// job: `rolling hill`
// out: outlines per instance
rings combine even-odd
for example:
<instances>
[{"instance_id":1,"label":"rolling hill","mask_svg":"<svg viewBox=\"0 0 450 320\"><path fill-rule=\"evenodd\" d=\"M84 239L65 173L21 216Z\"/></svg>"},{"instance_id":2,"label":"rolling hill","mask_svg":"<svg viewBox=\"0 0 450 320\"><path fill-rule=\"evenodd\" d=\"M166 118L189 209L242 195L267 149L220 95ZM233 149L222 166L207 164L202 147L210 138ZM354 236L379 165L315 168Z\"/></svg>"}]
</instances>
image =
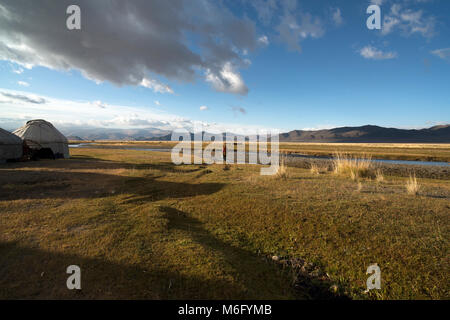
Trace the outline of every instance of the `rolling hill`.
<instances>
[{"instance_id":1,"label":"rolling hill","mask_svg":"<svg viewBox=\"0 0 450 320\"><path fill-rule=\"evenodd\" d=\"M312 131L296 130L280 134L280 141L285 142L300 142L337 143L427 143L450 143L450 125L442 125L424 129L406 129L388 128L371 125L356 127L344 127L329 129Z\"/></svg>"}]
</instances>

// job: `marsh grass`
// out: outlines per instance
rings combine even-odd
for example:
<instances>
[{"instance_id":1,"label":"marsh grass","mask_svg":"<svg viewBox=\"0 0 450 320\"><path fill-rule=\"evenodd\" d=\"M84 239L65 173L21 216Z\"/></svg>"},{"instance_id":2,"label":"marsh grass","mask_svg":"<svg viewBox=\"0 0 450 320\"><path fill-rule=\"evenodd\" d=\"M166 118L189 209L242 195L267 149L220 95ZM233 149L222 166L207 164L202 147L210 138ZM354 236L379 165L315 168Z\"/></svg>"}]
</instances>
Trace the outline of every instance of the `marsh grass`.
<instances>
[{"instance_id":1,"label":"marsh grass","mask_svg":"<svg viewBox=\"0 0 450 320\"><path fill-rule=\"evenodd\" d=\"M320 170L318 166L316 165L318 164L312 163L311 162L311 166L310 171L311 173L316 175L320 174Z\"/></svg>"},{"instance_id":2,"label":"marsh grass","mask_svg":"<svg viewBox=\"0 0 450 320\"><path fill-rule=\"evenodd\" d=\"M282 155L280 158L280 162L278 170L275 176L279 179L286 180L289 178L289 174L288 167L286 163L286 156Z\"/></svg>"},{"instance_id":3,"label":"marsh grass","mask_svg":"<svg viewBox=\"0 0 450 320\"><path fill-rule=\"evenodd\" d=\"M380 183L385 181L383 173L381 169L377 169L375 173L375 178L377 183Z\"/></svg>"},{"instance_id":4,"label":"marsh grass","mask_svg":"<svg viewBox=\"0 0 450 320\"><path fill-rule=\"evenodd\" d=\"M364 154L357 156L336 152L334 155L333 161L334 173L337 174L348 176L353 180L357 180L360 178L367 178L371 179L375 176L371 159L371 155Z\"/></svg>"},{"instance_id":5,"label":"marsh grass","mask_svg":"<svg viewBox=\"0 0 450 320\"><path fill-rule=\"evenodd\" d=\"M358 181L357 186L357 191L358 193L362 191L363 186L361 182L362 181Z\"/></svg>"},{"instance_id":6,"label":"marsh grass","mask_svg":"<svg viewBox=\"0 0 450 320\"><path fill-rule=\"evenodd\" d=\"M420 188L420 186L415 175L415 174L411 175L410 176L406 183L406 189L408 194L413 195L418 195Z\"/></svg>"}]
</instances>

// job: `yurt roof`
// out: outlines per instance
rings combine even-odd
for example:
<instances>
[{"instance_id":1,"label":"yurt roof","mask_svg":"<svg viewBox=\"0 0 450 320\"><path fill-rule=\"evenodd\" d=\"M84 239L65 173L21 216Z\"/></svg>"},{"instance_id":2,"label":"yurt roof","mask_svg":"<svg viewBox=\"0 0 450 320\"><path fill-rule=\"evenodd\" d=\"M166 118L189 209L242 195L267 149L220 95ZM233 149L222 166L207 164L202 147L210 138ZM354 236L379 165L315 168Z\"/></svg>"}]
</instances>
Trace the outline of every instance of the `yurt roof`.
<instances>
[{"instance_id":1,"label":"yurt roof","mask_svg":"<svg viewBox=\"0 0 450 320\"><path fill-rule=\"evenodd\" d=\"M34 141L40 143L68 143L67 138L54 127L51 123L44 120L39 119L37 120L31 120L26 123L26 125L20 128L13 132L16 135L25 140L29 140Z\"/></svg>"},{"instance_id":2,"label":"yurt roof","mask_svg":"<svg viewBox=\"0 0 450 320\"><path fill-rule=\"evenodd\" d=\"M1 128L0 129L0 145L21 145L22 143L22 139L19 137Z\"/></svg>"}]
</instances>

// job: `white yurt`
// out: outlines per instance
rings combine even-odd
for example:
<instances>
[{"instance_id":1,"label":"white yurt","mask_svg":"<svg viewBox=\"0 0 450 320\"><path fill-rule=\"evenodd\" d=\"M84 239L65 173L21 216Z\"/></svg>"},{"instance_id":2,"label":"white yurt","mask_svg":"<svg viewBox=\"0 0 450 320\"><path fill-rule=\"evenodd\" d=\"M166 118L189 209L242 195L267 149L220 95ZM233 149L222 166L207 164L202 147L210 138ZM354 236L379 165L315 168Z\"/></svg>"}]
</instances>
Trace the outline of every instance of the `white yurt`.
<instances>
[{"instance_id":1,"label":"white yurt","mask_svg":"<svg viewBox=\"0 0 450 320\"><path fill-rule=\"evenodd\" d=\"M50 148L53 152L56 157L69 158L69 153L68 142L67 138L54 127L51 123L44 120L31 120L26 123L26 125L20 128L13 132L16 135L25 141L28 147L35 149Z\"/></svg>"},{"instance_id":2,"label":"white yurt","mask_svg":"<svg viewBox=\"0 0 450 320\"><path fill-rule=\"evenodd\" d=\"M13 160L22 158L23 153L23 143L22 139L15 135L5 130L0 128L0 163L9 160Z\"/></svg>"}]
</instances>

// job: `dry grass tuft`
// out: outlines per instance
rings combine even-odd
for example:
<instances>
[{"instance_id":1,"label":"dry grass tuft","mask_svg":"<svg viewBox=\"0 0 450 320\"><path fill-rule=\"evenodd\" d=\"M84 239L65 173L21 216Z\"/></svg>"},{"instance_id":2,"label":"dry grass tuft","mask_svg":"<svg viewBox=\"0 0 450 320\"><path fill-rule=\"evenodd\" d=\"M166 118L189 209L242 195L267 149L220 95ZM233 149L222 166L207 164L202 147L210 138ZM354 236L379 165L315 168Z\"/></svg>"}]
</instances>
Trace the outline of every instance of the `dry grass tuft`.
<instances>
[{"instance_id":1,"label":"dry grass tuft","mask_svg":"<svg viewBox=\"0 0 450 320\"><path fill-rule=\"evenodd\" d=\"M361 182L359 181L358 180L357 188L357 192L361 192L361 191L363 187Z\"/></svg>"},{"instance_id":2,"label":"dry grass tuft","mask_svg":"<svg viewBox=\"0 0 450 320\"><path fill-rule=\"evenodd\" d=\"M286 157L284 156L283 155L280 159L280 164L278 170L276 174L276 177L280 179L286 180L289 176L288 168L286 164Z\"/></svg>"},{"instance_id":3,"label":"dry grass tuft","mask_svg":"<svg viewBox=\"0 0 450 320\"><path fill-rule=\"evenodd\" d=\"M310 171L313 175L314 174L318 175L320 172L319 168L315 163L311 163L311 166Z\"/></svg>"},{"instance_id":4,"label":"dry grass tuft","mask_svg":"<svg viewBox=\"0 0 450 320\"><path fill-rule=\"evenodd\" d=\"M380 183L384 181L384 177L383 173L381 169L377 169L375 173L376 180L379 184Z\"/></svg>"},{"instance_id":5,"label":"dry grass tuft","mask_svg":"<svg viewBox=\"0 0 450 320\"><path fill-rule=\"evenodd\" d=\"M333 161L334 171L337 174L341 174L350 176L352 180L357 180L360 178L374 178L373 166L370 155L364 154L360 156L353 156L348 154L340 153L335 153Z\"/></svg>"},{"instance_id":6,"label":"dry grass tuft","mask_svg":"<svg viewBox=\"0 0 450 320\"><path fill-rule=\"evenodd\" d=\"M415 174L414 175L410 176L407 182L406 183L406 187L407 193L413 195L417 195L419 191L420 187L419 183L417 181Z\"/></svg>"}]
</instances>

